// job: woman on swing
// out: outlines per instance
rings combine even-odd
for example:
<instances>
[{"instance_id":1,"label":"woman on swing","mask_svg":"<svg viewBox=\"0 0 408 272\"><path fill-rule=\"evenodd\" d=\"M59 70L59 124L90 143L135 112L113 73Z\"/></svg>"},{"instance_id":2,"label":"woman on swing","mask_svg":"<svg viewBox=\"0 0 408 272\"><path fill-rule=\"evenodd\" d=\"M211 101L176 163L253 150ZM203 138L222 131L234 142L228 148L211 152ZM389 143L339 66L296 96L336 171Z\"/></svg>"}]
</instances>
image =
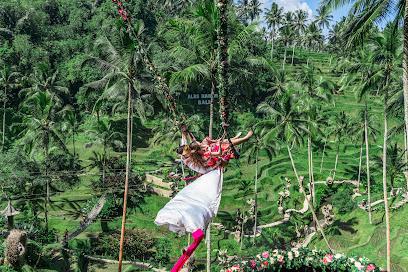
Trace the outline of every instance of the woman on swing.
<instances>
[{"instance_id":1,"label":"woman on swing","mask_svg":"<svg viewBox=\"0 0 408 272\"><path fill-rule=\"evenodd\" d=\"M223 175L223 169L227 164L229 160L238 156L234 146L247 142L254 132L249 131L247 135L242 138L236 137L225 140L220 139L214 140L207 137L201 142L196 141L193 135L187 131L186 127L182 125L182 145L177 149L177 153L182 155L183 163L192 170L202 175L189 185L184 188L160 210L154 222L160 226L167 226L170 231L182 234L186 232L192 233L194 241L184 252L170 272L178 272L196 249L204 237L204 232L213 217L217 214L221 198ZM192 140L190 144L186 144L188 140Z\"/></svg>"}]
</instances>

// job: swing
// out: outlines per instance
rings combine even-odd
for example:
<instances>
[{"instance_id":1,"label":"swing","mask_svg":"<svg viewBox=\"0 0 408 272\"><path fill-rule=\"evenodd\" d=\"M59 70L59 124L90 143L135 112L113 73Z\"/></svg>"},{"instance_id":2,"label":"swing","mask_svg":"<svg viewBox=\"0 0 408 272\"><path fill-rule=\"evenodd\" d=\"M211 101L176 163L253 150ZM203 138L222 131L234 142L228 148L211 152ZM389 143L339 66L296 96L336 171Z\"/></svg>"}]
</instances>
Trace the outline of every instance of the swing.
<instances>
[{"instance_id":1,"label":"swing","mask_svg":"<svg viewBox=\"0 0 408 272\"><path fill-rule=\"evenodd\" d=\"M226 31L227 27L226 12L226 5L224 1L219 0L218 6L220 10L220 30L218 35L219 43L219 80L220 106L223 134L219 142L218 153L210 152L210 157L216 161L212 168L207 165L196 166L185 164L191 169L201 174L193 183L183 189L159 211L155 221L156 225L167 225L170 231L183 233L188 232L192 233L194 241L186 250L174 266L171 271L176 272L180 271L184 264L190 257L204 238L204 232L212 218L217 214L221 196L223 176L223 170L227 162L233 158L238 159L240 155L239 151L234 146L248 140L252 135L252 131L245 137L241 139L231 139L228 135L228 121L229 117L226 84L227 68L228 64ZM131 25L131 17L126 10L126 5L119 1L112 1L116 4L120 15L127 26L127 31L131 38L138 40L138 49L141 55L142 60L153 75L156 85L163 93L166 99L169 103L169 110L173 116L175 125L179 127L181 131L188 135L192 141L198 143L193 134L187 130L185 114L176 115L177 106L174 98L171 94L170 89L161 75L158 70L150 60L143 46L143 42L134 31ZM120 249L119 264L119 271L121 271L122 265L122 254ZM183 151L190 152L192 145L190 144L183 147ZM198 160L200 153L189 152ZM122 236L124 232L124 219L122 225ZM180 117L182 121L178 122L176 117ZM212 147L210 143L209 148L211 152ZM123 244L121 241L121 249Z\"/></svg>"}]
</instances>

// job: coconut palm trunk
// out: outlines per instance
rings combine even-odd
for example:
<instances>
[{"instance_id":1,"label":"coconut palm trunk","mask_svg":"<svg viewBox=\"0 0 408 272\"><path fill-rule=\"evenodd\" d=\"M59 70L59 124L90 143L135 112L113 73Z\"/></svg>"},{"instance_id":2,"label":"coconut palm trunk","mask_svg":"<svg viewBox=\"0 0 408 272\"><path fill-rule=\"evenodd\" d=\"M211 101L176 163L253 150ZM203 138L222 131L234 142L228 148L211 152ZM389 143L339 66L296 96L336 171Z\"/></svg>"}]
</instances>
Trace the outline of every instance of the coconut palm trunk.
<instances>
[{"instance_id":1,"label":"coconut palm trunk","mask_svg":"<svg viewBox=\"0 0 408 272\"><path fill-rule=\"evenodd\" d=\"M315 194L316 196L315 189L315 181L314 177L313 162L313 150L311 150L310 157L310 161L311 177L312 192L313 204L314 205L316 205L316 199Z\"/></svg>"},{"instance_id":2,"label":"coconut palm trunk","mask_svg":"<svg viewBox=\"0 0 408 272\"><path fill-rule=\"evenodd\" d=\"M241 251L243 247L244 231L245 217L244 212L241 213L242 221L241 226L240 241L240 249Z\"/></svg>"},{"instance_id":3,"label":"coconut palm trunk","mask_svg":"<svg viewBox=\"0 0 408 272\"><path fill-rule=\"evenodd\" d=\"M311 172L311 144L310 135L309 133L307 142L308 148L308 168L309 186L309 193L312 197L313 198L313 193ZM315 203L314 200L315 199L313 199L313 203Z\"/></svg>"},{"instance_id":4,"label":"coconut palm trunk","mask_svg":"<svg viewBox=\"0 0 408 272\"><path fill-rule=\"evenodd\" d=\"M333 175L332 180L333 178L333 182L335 179L337 168L339 155L340 143L338 140L336 154L335 163Z\"/></svg>"},{"instance_id":5,"label":"coconut palm trunk","mask_svg":"<svg viewBox=\"0 0 408 272\"><path fill-rule=\"evenodd\" d=\"M206 270L207 272L211 272L211 222L210 222L207 228L206 233L206 244L207 248L206 265Z\"/></svg>"},{"instance_id":6,"label":"coconut palm trunk","mask_svg":"<svg viewBox=\"0 0 408 272\"><path fill-rule=\"evenodd\" d=\"M285 68L285 65L286 61L287 49L285 44L284 54L284 58L282 64L282 69L284 72Z\"/></svg>"},{"instance_id":7,"label":"coconut palm trunk","mask_svg":"<svg viewBox=\"0 0 408 272\"><path fill-rule=\"evenodd\" d=\"M333 250L330 245L324 233L324 231L318 220L318 219L314 210L314 206L313 205L309 200L307 196L301 180L298 174L293 158L289 144L286 144L293 171L294 171L296 178L297 179L300 191L302 192L308 205L313 217L313 219L316 223L317 227L316 231L320 231L321 235L327 246L330 251L333 252Z\"/></svg>"},{"instance_id":8,"label":"coconut palm trunk","mask_svg":"<svg viewBox=\"0 0 408 272\"><path fill-rule=\"evenodd\" d=\"M292 52L291 61L291 65L295 64L294 63L294 59L295 47L295 42L292 47Z\"/></svg>"},{"instance_id":9,"label":"coconut palm trunk","mask_svg":"<svg viewBox=\"0 0 408 272\"><path fill-rule=\"evenodd\" d=\"M404 24L403 29L403 85L404 103L405 131L408 132L408 0L405 0ZM406 133L405 136L405 140L408 144L408 133ZM408 173L405 173L405 174L407 181L407 190L408 188ZM405 146L405 151L407 154L407 146Z\"/></svg>"},{"instance_id":10,"label":"coconut palm trunk","mask_svg":"<svg viewBox=\"0 0 408 272\"><path fill-rule=\"evenodd\" d=\"M368 211L369 223L372 224L372 220L371 201L371 185L370 176L369 157L369 150L368 133L367 108L366 106L365 115L365 125L364 132L365 136L366 154L366 165L367 181L367 185Z\"/></svg>"},{"instance_id":11,"label":"coconut palm trunk","mask_svg":"<svg viewBox=\"0 0 408 272\"><path fill-rule=\"evenodd\" d=\"M45 170L46 188L46 197L44 205L44 212L45 220L46 230L48 233L48 225L49 227L48 220L48 211L50 196L50 188L48 176L49 158L49 146L48 148L49 141L50 140L46 139L45 144L45 150L44 148L45 154Z\"/></svg>"},{"instance_id":12,"label":"coconut palm trunk","mask_svg":"<svg viewBox=\"0 0 408 272\"><path fill-rule=\"evenodd\" d=\"M360 187L361 178L362 162L363 146L364 140L363 140L360 145L359 163L358 171L357 188L358 190Z\"/></svg>"},{"instance_id":13,"label":"coconut palm trunk","mask_svg":"<svg viewBox=\"0 0 408 272\"><path fill-rule=\"evenodd\" d=\"M324 160L325 153L327 142L326 138L325 140L323 149L321 162L320 165L320 174L322 171Z\"/></svg>"},{"instance_id":14,"label":"coconut palm trunk","mask_svg":"<svg viewBox=\"0 0 408 272\"><path fill-rule=\"evenodd\" d=\"M211 95L210 108L210 112L209 129L208 135L212 140L213 134L213 127L214 109L214 99L216 84L216 76L213 74L211 77Z\"/></svg>"},{"instance_id":15,"label":"coconut palm trunk","mask_svg":"<svg viewBox=\"0 0 408 272\"><path fill-rule=\"evenodd\" d=\"M255 172L255 198L254 217L254 223L253 234L254 234L253 241L254 246L255 244L257 227L257 218L258 192L258 167L259 151L258 149L256 153Z\"/></svg>"},{"instance_id":16,"label":"coconut palm trunk","mask_svg":"<svg viewBox=\"0 0 408 272\"><path fill-rule=\"evenodd\" d=\"M132 143L132 127L133 129L132 122L132 86L130 82L128 84L128 106L127 129L127 149L126 170L125 183L124 187L123 208L122 220L121 233L120 242L119 257L118 272L121 272L122 270L123 251L125 231L126 218L127 206L127 200L129 183L129 179L131 167Z\"/></svg>"},{"instance_id":17,"label":"coconut palm trunk","mask_svg":"<svg viewBox=\"0 0 408 272\"><path fill-rule=\"evenodd\" d=\"M405 149L404 155L404 159L405 165L408 165L408 151L407 153L408 149L407 147L408 143L407 135L407 131L404 127L404 151ZM408 171L406 170L405 169L404 174L407 185L407 191L408 189Z\"/></svg>"},{"instance_id":18,"label":"coconut palm trunk","mask_svg":"<svg viewBox=\"0 0 408 272\"><path fill-rule=\"evenodd\" d=\"M273 60L274 48L274 40L275 32L273 29L273 33L272 36L273 34L271 41L272 45L271 43L271 60Z\"/></svg>"},{"instance_id":19,"label":"coconut palm trunk","mask_svg":"<svg viewBox=\"0 0 408 272\"><path fill-rule=\"evenodd\" d=\"M387 114L388 92L388 84L386 84L384 89L385 93L384 96L384 107L383 111L384 119L384 128L383 151L383 190L384 206L385 210L386 232L387 257L387 272L391 272L391 251L390 228L390 219L388 201L387 177L387 149L388 129Z\"/></svg>"},{"instance_id":20,"label":"coconut palm trunk","mask_svg":"<svg viewBox=\"0 0 408 272\"><path fill-rule=\"evenodd\" d=\"M3 111L2 134L2 151L4 151L5 141L5 136L6 118L6 112L7 94L7 89L5 86L4 90L3 107Z\"/></svg>"}]
</instances>

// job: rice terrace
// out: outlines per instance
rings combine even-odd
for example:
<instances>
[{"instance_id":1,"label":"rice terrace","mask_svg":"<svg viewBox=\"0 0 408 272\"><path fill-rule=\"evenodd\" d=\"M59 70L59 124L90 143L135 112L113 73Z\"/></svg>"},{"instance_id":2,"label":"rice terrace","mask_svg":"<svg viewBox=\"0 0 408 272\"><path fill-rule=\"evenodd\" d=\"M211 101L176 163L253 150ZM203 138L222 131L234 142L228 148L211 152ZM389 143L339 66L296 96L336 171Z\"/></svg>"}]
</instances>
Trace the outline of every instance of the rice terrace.
<instances>
[{"instance_id":1,"label":"rice terrace","mask_svg":"<svg viewBox=\"0 0 408 272\"><path fill-rule=\"evenodd\" d=\"M59 272L204 271L208 272L299 271L408 272L408 55L408 0L0 0L0 272Z\"/></svg>"}]
</instances>

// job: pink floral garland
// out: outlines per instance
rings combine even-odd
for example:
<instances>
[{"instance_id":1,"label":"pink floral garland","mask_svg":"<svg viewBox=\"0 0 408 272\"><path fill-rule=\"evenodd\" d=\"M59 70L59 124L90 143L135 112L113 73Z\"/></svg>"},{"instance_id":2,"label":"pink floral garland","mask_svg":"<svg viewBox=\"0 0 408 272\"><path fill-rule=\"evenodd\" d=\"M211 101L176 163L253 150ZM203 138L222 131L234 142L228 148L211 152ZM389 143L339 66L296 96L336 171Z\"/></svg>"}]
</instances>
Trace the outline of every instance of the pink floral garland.
<instances>
[{"instance_id":1,"label":"pink floral garland","mask_svg":"<svg viewBox=\"0 0 408 272\"><path fill-rule=\"evenodd\" d=\"M243 260L236 262L227 269L221 271L224 272L238 272L261 271L267 272L272 271L298 271L303 268L316 269L312 271L342 271L365 272L377 272L381 271L379 267L372 263L365 257L348 257L343 254L332 254L324 251L310 250L306 248L298 249L294 248L289 251L274 250L272 253L266 251L258 255L254 258L248 261Z\"/></svg>"},{"instance_id":2,"label":"pink floral garland","mask_svg":"<svg viewBox=\"0 0 408 272\"><path fill-rule=\"evenodd\" d=\"M129 20L128 12L126 11L122 1L116 0L112 0L113 3L116 3L118 12L119 14L125 22Z\"/></svg>"}]
</instances>

